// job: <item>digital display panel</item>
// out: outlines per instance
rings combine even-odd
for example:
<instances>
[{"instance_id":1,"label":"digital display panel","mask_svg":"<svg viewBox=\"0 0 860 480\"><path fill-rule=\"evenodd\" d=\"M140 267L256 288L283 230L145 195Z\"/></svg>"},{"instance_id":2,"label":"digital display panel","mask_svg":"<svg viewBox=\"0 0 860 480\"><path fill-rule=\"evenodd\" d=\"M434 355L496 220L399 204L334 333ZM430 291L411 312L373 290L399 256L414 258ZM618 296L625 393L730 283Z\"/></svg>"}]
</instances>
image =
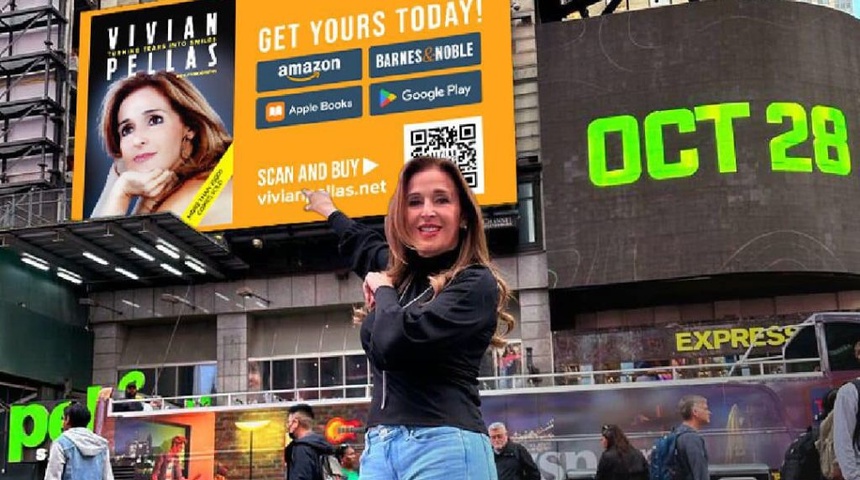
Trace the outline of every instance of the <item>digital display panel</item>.
<instances>
[{"instance_id":1,"label":"digital display panel","mask_svg":"<svg viewBox=\"0 0 860 480\"><path fill-rule=\"evenodd\" d=\"M859 58L860 34L858 20L835 10L794 2L720 1L645 10L581 21L544 24L537 26L544 194L548 267L558 274L558 288L670 279L739 272L860 272L860 228L853 218L860 205L860 173L854 164L860 153L856 140L860 126L860 75L850 59Z\"/></svg>"}]
</instances>

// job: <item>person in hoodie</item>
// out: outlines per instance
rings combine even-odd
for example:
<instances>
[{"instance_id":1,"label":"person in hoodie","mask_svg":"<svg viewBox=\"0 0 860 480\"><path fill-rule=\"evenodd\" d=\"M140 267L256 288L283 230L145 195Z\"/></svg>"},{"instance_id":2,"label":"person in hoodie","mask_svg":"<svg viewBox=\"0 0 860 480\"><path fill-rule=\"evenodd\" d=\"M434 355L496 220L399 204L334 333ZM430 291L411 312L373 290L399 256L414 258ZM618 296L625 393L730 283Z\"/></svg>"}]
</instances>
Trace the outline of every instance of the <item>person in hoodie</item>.
<instances>
[{"instance_id":1,"label":"person in hoodie","mask_svg":"<svg viewBox=\"0 0 860 480\"><path fill-rule=\"evenodd\" d=\"M323 480L323 475L320 458L323 455L335 455L335 448L320 434L313 432L314 420L314 415L312 407L306 404L297 404L289 407L287 429L291 442L287 445L284 455L287 471L286 480Z\"/></svg>"},{"instance_id":2,"label":"person in hoodie","mask_svg":"<svg viewBox=\"0 0 860 480\"><path fill-rule=\"evenodd\" d=\"M503 336L513 328L513 318L506 311L508 288L491 262L485 236L482 213L474 195L456 165L448 159L421 157L408 161L402 169L386 215L384 238L375 230L356 222L337 209L327 191L302 190L309 202L304 208L324 216L338 236L340 253L350 258L353 271L363 279L364 306L354 311L354 321L361 323L360 338L371 367L373 386L364 451L360 461L361 480L400 478L497 480L494 456L481 413L477 379L482 359L489 346L504 347Z\"/></svg>"},{"instance_id":3,"label":"person in hoodie","mask_svg":"<svg viewBox=\"0 0 860 480\"><path fill-rule=\"evenodd\" d=\"M601 433L601 443L604 449L599 461L596 473L595 480L647 480L649 476L649 466L643 454L637 449L632 446L623 431L616 425L603 425Z\"/></svg>"},{"instance_id":4,"label":"person in hoodie","mask_svg":"<svg viewBox=\"0 0 860 480\"><path fill-rule=\"evenodd\" d=\"M45 476L45 480L114 480L109 459L108 440L92 432L86 428L91 418L89 410L83 405L73 401L69 406L65 407L62 427L64 431L52 444Z\"/></svg>"},{"instance_id":5,"label":"person in hoodie","mask_svg":"<svg viewBox=\"0 0 860 480\"><path fill-rule=\"evenodd\" d=\"M675 429L677 433L676 446L680 460L684 480L709 480L709 465L707 452L704 439L698 430L710 423L711 413L709 409L707 399L698 395L686 395L680 399L678 406L683 422Z\"/></svg>"}]
</instances>

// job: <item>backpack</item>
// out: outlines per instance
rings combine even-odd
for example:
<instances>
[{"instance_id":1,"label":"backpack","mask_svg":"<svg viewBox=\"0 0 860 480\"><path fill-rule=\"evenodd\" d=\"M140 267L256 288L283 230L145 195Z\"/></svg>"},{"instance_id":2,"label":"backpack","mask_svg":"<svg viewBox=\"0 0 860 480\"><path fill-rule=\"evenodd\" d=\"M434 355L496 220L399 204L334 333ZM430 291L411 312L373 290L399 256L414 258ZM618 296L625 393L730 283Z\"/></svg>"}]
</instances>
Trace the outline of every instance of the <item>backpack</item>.
<instances>
[{"instance_id":1,"label":"backpack","mask_svg":"<svg viewBox=\"0 0 860 480\"><path fill-rule=\"evenodd\" d=\"M822 423L821 428L822 436L815 443L819 457L820 472L826 479L837 479L842 478L841 471L836 460L834 444L834 413L831 411ZM860 405L858 405L857 415L853 437L854 443L856 444L860 435ZM853 380L852 382L860 395L860 380Z\"/></svg>"},{"instance_id":2,"label":"backpack","mask_svg":"<svg viewBox=\"0 0 860 480\"><path fill-rule=\"evenodd\" d=\"M320 470L322 473L322 480L342 480L344 478L339 460L332 454L319 454Z\"/></svg>"},{"instance_id":3,"label":"backpack","mask_svg":"<svg viewBox=\"0 0 860 480\"><path fill-rule=\"evenodd\" d=\"M656 441L650 456L649 480L676 480L682 478L683 467L680 460L677 445L677 440L679 436L686 432L679 433L674 430L661 437Z\"/></svg>"},{"instance_id":4,"label":"backpack","mask_svg":"<svg viewBox=\"0 0 860 480\"><path fill-rule=\"evenodd\" d=\"M818 430L811 427L792 442L786 452L783 463L780 469L781 475L781 480L808 480L821 478L821 471L819 463L819 454L816 448L816 440L818 436Z\"/></svg>"},{"instance_id":5,"label":"backpack","mask_svg":"<svg viewBox=\"0 0 860 480\"><path fill-rule=\"evenodd\" d=\"M833 433L833 421L834 417L833 412L830 412L822 423L820 429L821 434L820 438L816 440L815 444L819 458L819 466L821 474L824 478L831 479L837 478L837 471L838 465L836 461L835 456Z\"/></svg>"}]
</instances>

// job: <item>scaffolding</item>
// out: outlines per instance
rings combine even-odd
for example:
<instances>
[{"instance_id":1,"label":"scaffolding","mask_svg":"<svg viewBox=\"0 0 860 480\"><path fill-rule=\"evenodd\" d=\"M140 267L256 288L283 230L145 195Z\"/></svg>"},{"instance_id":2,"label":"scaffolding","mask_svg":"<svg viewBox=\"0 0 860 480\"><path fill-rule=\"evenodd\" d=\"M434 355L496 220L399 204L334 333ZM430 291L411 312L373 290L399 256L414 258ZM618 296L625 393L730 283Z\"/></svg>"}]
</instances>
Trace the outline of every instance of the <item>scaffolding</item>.
<instances>
[{"instance_id":1,"label":"scaffolding","mask_svg":"<svg viewBox=\"0 0 860 480\"><path fill-rule=\"evenodd\" d=\"M71 0L7 0L0 8L0 143L0 195L28 192L35 188L61 189L66 186L66 158L71 99L73 86L70 80L69 53L71 47L69 21L74 5Z\"/></svg>"},{"instance_id":2,"label":"scaffolding","mask_svg":"<svg viewBox=\"0 0 860 480\"><path fill-rule=\"evenodd\" d=\"M51 189L39 188L34 186L28 191L0 195L0 230L34 227L62 223L69 218L71 193L69 188L61 188Z\"/></svg>"}]
</instances>

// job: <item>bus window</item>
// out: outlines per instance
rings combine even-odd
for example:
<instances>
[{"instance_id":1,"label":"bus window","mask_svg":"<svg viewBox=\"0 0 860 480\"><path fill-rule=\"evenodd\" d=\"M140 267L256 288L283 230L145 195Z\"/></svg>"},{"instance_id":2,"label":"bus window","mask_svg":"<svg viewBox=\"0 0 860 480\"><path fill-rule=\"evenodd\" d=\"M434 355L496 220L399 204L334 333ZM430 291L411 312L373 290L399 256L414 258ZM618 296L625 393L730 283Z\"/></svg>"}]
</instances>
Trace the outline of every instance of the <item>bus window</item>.
<instances>
[{"instance_id":1,"label":"bus window","mask_svg":"<svg viewBox=\"0 0 860 480\"><path fill-rule=\"evenodd\" d=\"M860 369L860 324L856 323L838 322L834 322L825 324L825 335L830 368L833 371L855 370Z\"/></svg>"},{"instance_id":2,"label":"bus window","mask_svg":"<svg viewBox=\"0 0 860 480\"><path fill-rule=\"evenodd\" d=\"M818 358L819 356L815 325L810 324L802 327L794 334L786 345L784 351L784 356L785 360L803 359ZM813 370L816 366L806 362L801 363L788 363L785 370L789 373L809 372Z\"/></svg>"}]
</instances>

